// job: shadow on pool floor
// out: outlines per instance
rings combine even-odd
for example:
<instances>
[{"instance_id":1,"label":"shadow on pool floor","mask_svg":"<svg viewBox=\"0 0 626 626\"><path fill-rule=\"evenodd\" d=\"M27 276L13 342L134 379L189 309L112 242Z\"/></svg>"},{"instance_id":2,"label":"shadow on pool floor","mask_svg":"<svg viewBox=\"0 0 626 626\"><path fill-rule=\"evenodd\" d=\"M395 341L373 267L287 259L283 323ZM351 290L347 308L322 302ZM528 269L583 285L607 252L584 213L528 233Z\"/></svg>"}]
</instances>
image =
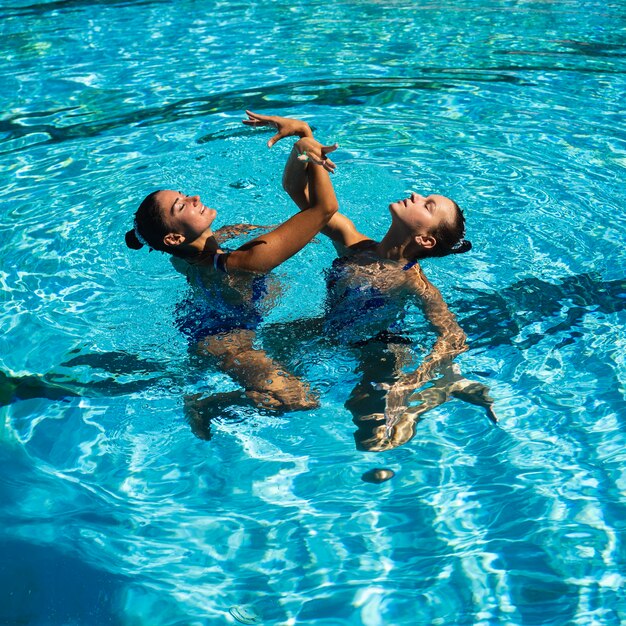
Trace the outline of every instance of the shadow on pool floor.
<instances>
[{"instance_id":1,"label":"shadow on pool floor","mask_svg":"<svg viewBox=\"0 0 626 626\"><path fill-rule=\"evenodd\" d=\"M0 542L0 626L72 624L90 626L98 624L116 626L122 623L114 610L120 606L123 591L128 583L125 579L96 569L79 560L64 554L50 546L40 546L19 540L5 540Z\"/></svg>"}]
</instances>

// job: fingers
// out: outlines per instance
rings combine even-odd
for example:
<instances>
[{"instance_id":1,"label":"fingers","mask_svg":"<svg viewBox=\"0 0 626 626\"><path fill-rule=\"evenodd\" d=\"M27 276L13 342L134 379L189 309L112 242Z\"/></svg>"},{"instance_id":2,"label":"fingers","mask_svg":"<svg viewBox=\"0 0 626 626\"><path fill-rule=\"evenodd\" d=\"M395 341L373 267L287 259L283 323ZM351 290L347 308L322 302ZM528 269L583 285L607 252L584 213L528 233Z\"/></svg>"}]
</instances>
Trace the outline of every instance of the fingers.
<instances>
[{"instance_id":1,"label":"fingers","mask_svg":"<svg viewBox=\"0 0 626 626\"><path fill-rule=\"evenodd\" d=\"M287 135L282 132L279 132L271 138L267 143L268 148L271 148L274 144Z\"/></svg>"},{"instance_id":2,"label":"fingers","mask_svg":"<svg viewBox=\"0 0 626 626\"><path fill-rule=\"evenodd\" d=\"M270 116L259 114L254 113L251 111L247 110L245 111L248 116L248 120L243 120L244 123L259 123L261 122L266 123L270 121Z\"/></svg>"},{"instance_id":3,"label":"fingers","mask_svg":"<svg viewBox=\"0 0 626 626\"><path fill-rule=\"evenodd\" d=\"M245 111L249 118L241 120L243 124L252 126L257 125L261 122L260 121L256 115L249 111Z\"/></svg>"},{"instance_id":4,"label":"fingers","mask_svg":"<svg viewBox=\"0 0 626 626\"><path fill-rule=\"evenodd\" d=\"M319 144L313 149L303 150L297 158L302 161L307 162L311 162L317 165L323 166L325 170L330 173L334 173L336 169L336 164L325 155L329 152L332 152L338 148L338 144L334 144L331 146L323 146Z\"/></svg>"},{"instance_id":5,"label":"fingers","mask_svg":"<svg viewBox=\"0 0 626 626\"><path fill-rule=\"evenodd\" d=\"M336 164L335 166L334 162L329 159L323 159L322 165L326 171L330 173L334 173L336 169Z\"/></svg>"},{"instance_id":6,"label":"fingers","mask_svg":"<svg viewBox=\"0 0 626 626\"><path fill-rule=\"evenodd\" d=\"M497 425L499 420L498 419L497 415L493 409L493 405L488 405L490 406L485 407L487 415L491 422L495 425Z\"/></svg>"},{"instance_id":7,"label":"fingers","mask_svg":"<svg viewBox=\"0 0 626 626\"><path fill-rule=\"evenodd\" d=\"M322 164L326 170L330 173L334 173L336 169L336 166L332 160L328 159L327 154L334 151L338 148L338 144L336 143L329 146L322 146L321 153L322 151Z\"/></svg>"},{"instance_id":8,"label":"fingers","mask_svg":"<svg viewBox=\"0 0 626 626\"><path fill-rule=\"evenodd\" d=\"M334 151L338 148L338 144L336 143L330 146L322 146L322 155L323 165L326 170L330 173L334 173L336 169L335 163L330 159L328 159L327 154Z\"/></svg>"},{"instance_id":9,"label":"fingers","mask_svg":"<svg viewBox=\"0 0 626 626\"><path fill-rule=\"evenodd\" d=\"M246 114L248 115L248 119L243 119L242 122L245 125L257 127L264 126L272 126L276 127L277 125L274 119L273 120L274 116L270 116L266 115L256 114L251 111L246 110Z\"/></svg>"},{"instance_id":10,"label":"fingers","mask_svg":"<svg viewBox=\"0 0 626 626\"><path fill-rule=\"evenodd\" d=\"M324 169L330 173L334 173L336 169L336 164L329 159L320 156L310 151L304 151L297 157L300 161L313 163L313 164L322 166Z\"/></svg>"},{"instance_id":11,"label":"fingers","mask_svg":"<svg viewBox=\"0 0 626 626\"><path fill-rule=\"evenodd\" d=\"M248 115L248 119L242 120L243 124L255 127L270 126L280 130L280 131L267 141L267 147L270 148L283 138L290 135L287 129L283 129L283 125L279 123L277 116L272 116L257 114L250 111L246 110L246 114Z\"/></svg>"}]
</instances>

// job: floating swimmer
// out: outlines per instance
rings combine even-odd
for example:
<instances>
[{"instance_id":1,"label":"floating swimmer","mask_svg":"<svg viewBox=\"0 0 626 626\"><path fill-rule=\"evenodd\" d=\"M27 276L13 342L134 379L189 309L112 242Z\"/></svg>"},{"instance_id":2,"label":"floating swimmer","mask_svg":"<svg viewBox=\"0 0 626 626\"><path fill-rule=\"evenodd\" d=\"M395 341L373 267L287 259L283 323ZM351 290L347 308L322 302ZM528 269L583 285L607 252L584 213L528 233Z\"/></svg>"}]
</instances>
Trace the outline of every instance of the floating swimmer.
<instances>
[{"instance_id":1,"label":"floating swimmer","mask_svg":"<svg viewBox=\"0 0 626 626\"><path fill-rule=\"evenodd\" d=\"M452 365L453 359L467 349L465 334L448 308L439 291L426 277L418 262L422 259L463 253L471 250L471 243L465 239L465 218L457 203L444 195L411 193L408 197L389 203L391 225L382 240L376 241L357 230L353 222L341 213L336 213L321 231L333 241L339 255L329 272L327 311L325 329L328 336L352 347L358 355L361 378L346 403L359 429L355 435L358 448L376 451L392 448L405 443L413 436L417 418L425 411L453 397L483 406L491 419L495 421L491 399L484 384L466 380ZM292 151L284 171L283 187L301 210L308 210L312 198L307 176L308 169L322 164L331 172L336 166L327 156L336 146L326 146L314 141L310 127L303 121L248 112L248 126L273 126L278 132L267 144L272 145L284 137L296 134L312 138L305 155L297 148ZM430 352L415 371L405 374L402 368L413 356L409 339L402 334L400 319L405 303L411 299L419 303L437 334L437 338ZM439 376L432 388L420 388ZM412 397L420 403L418 407L408 407Z\"/></svg>"},{"instance_id":2,"label":"floating swimmer","mask_svg":"<svg viewBox=\"0 0 626 626\"><path fill-rule=\"evenodd\" d=\"M336 197L328 173L330 168L321 163L307 168L306 174L310 200L308 208L292 216L273 230L255 237L233 251L221 246L224 239L256 228L244 225L223 228L214 232L213 225L218 211L205 205L199 196L173 190L159 190L151 193L143 200L135 214L133 229L126 234L126 244L134 250L144 246L170 254L175 268L186 275L195 292L194 297L180 306L178 312L178 325L191 339L198 353L213 358L217 364L243 387L243 392L219 394L201 400L199 396L187 400L191 418L197 435L208 438L208 430L198 425L196 408L210 404L218 406L246 403L272 410L297 410L313 408L318 404L307 383L289 372L255 345L256 329L262 318L262 303L267 294L266 274L298 252L327 224L338 208ZM299 155L316 148L317 142L305 135L295 143L294 148Z\"/></svg>"}]
</instances>

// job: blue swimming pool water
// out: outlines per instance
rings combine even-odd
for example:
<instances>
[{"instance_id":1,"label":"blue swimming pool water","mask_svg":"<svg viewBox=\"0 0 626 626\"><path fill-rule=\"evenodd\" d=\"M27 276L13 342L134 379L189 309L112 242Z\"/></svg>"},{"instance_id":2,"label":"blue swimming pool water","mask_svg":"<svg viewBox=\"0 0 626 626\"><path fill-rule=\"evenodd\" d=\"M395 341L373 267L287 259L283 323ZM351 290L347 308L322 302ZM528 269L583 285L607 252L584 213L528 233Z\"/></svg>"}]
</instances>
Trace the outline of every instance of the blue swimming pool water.
<instances>
[{"instance_id":1,"label":"blue swimming pool water","mask_svg":"<svg viewBox=\"0 0 626 626\"><path fill-rule=\"evenodd\" d=\"M402 0L318 2L84 1L11 1L0 7L0 155L1 249L0 624L175 626L239 623L412 626L418 624L617 625L626 621L625 552L626 219L625 215L626 127L624 121L626 8L623 2L499 0L417 3ZM126 251L122 239L138 200L155 187L185 188L218 209L220 222L277 223L293 210L279 186L287 144L265 149L266 135L240 126L245 108L305 118L323 140L340 142L335 183L342 208L366 231L380 237L387 222L386 205L409 189L441 191L465 207L472 253L423 264L467 332L470 349L457 360L465 376L489 385L501 423L494 428L478 407L454 399L426 414L410 443L383 453L357 451L345 401L358 376L351 351L321 339L311 319L323 314L324 274L334 255L326 241L313 244L276 271L283 292L263 324L262 338L321 393L320 409L278 416L238 409L213 422L210 442L194 437L183 415L183 396L201 391L236 389L227 377L188 358L186 340L174 327L173 312L187 290L164 256ZM418 362L433 337L416 309L408 319ZM393 480L376 486L360 479L374 466L395 470Z\"/></svg>"}]
</instances>

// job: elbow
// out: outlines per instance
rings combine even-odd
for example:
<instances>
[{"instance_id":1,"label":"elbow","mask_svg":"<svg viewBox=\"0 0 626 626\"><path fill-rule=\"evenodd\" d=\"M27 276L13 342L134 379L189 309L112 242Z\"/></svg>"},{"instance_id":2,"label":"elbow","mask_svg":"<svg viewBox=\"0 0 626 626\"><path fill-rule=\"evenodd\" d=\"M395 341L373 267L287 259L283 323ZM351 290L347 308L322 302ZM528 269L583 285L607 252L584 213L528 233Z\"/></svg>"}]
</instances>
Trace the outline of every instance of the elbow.
<instances>
[{"instance_id":1,"label":"elbow","mask_svg":"<svg viewBox=\"0 0 626 626\"><path fill-rule=\"evenodd\" d=\"M324 221L326 223L338 212L339 208L338 201L335 199L329 199L324 201L310 207L313 210L318 212L318 214L321 214Z\"/></svg>"},{"instance_id":2,"label":"elbow","mask_svg":"<svg viewBox=\"0 0 626 626\"><path fill-rule=\"evenodd\" d=\"M468 348L467 341L467 337L465 333L460 329L454 336L452 343L453 348L456 353L459 354L466 351Z\"/></svg>"},{"instance_id":3,"label":"elbow","mask_svg":"<svg viewBox=\"0 0 626 626\"><path fill-rule=\"evenodd\" d=\"M339 211L339 205L337 200L338 199L334 198L326 203L324 208L325 214L329 215L329 219Z\"/></svg>"},{"instance_id":4,"label":"elbow","mask_svg":"<svg viewBox=\"0 0 626 626\"><path fill-rule=\"evenodd\" d=\"M324 226L326 226L331 220L338 210L338 203L333 203L323 207L323 218L322 216Z\"/></svg>"}]
</instances>

